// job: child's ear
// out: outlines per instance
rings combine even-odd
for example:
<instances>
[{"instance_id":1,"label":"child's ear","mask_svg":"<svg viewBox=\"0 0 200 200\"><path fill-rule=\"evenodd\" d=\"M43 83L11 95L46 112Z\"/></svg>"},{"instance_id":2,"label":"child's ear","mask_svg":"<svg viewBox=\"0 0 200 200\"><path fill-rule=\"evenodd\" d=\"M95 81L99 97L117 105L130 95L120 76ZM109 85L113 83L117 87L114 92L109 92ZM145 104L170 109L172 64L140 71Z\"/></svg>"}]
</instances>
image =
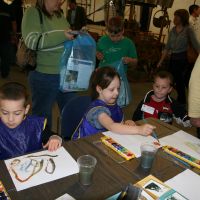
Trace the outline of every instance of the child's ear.
<instances>
[{"instance_id":1,"label":"child's ear","mask_svg":"<svg viewBox=\"0 0 200 200\"><path fill-rule=\"evenodd\" d=\"M171 86L168 92L168 94L170 94L173 88L172 86Z\"/></svg>"},{"instance_id":2,"label":"child's ear","mask_svg":"<svg viewBox=\"0 0 200 200\"><path fill-rule=\"evenodd\" d=\"M30 104L27 104L25 108L25 115L27 115L29 111L30 107Z\"/></svg>"},{"instance_id":3,"label":"child's ear","mask_svg":"<svg viewBox=\"0 0 200 200\"><path fill-rule=\"evenodd\" d=\"M98 84L96 87L96 91L100 94L102 90L102 89Z\"/></svg>"}]
</instances>

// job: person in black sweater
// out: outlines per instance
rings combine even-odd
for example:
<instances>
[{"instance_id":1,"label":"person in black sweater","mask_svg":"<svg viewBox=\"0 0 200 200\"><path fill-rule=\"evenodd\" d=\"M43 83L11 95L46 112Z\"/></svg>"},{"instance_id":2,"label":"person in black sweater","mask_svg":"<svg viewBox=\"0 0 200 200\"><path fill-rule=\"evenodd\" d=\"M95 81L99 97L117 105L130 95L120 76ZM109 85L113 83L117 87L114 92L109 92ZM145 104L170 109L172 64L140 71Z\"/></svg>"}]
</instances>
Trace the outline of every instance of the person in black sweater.
<instances>
[{"instance_id":1,"label":"person in black sweater","mask_svg":"<svg viewBox=\"0 0 200 200\"><path fill-rule=\"evenodd\" d=\"M69 8L67 15L67 19L70 25L72 30L78 30L82 29L82 27L86 25L86 15L85 11L83 7L77 5L76 0L69 0L69 6L70 10Z\"/></svg>"},{"instance_id":2,"label":"person in black sweater","mask_svg":"<svg viewBox=\"0 0 200 200\"><path fill-rule=\"evenodd\" d=\"M15 15L13 11L12 6L7 4L2 1L0 1L0 25L1 29L0 34L0 69L1 77L3 78L7 78L9 74L11 65L14 60L13 49L13 45L16 45L17 43L17 39L16 35L17 29Z\"/></svg>"}]
</instances>

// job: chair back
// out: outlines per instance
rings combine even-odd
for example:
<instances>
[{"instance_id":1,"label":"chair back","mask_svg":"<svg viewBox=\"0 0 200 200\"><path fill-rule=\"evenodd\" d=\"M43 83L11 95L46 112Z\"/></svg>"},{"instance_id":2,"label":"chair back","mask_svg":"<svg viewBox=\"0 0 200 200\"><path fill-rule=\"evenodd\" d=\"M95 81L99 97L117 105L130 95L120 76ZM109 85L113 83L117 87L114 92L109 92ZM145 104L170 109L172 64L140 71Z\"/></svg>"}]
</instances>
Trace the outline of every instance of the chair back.
<instances>
[{"instance_id":1,"label":"chair back","mask_svg":"<svg viewBox=\"0 0 200 200\"><path fill-rule=\"evenodd\" d=\"M66 140L70 140L72 135L77 127L83 116L89 106L91 102L91 97L89 96L75 96L77 97L73 97L63 108L61 114L61 134L62 138Z\"/></svg>"}]
</instances>

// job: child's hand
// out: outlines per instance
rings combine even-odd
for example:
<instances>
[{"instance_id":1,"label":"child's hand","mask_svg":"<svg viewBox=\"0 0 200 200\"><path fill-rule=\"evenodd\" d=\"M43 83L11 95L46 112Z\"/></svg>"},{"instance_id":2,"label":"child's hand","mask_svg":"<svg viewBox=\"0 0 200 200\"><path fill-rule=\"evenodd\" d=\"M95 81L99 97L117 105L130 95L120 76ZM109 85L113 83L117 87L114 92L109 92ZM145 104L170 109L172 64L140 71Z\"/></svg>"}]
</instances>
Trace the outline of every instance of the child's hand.
<instances>
[{"instance_id":1,"label":"child's hand","mask_svg":"<svg viewBox=\"0 0 200 200\"><path fill-rule=\"evenodd\" d=\"M132 60L132 58L128 57L123 57L122 59L124 64L129 64Z\"/></svg>"},{"instance_id":2,"label":"child's hand","mask_svg":"<svg viewBox=\"0 0 200 200\"><path fill-rule=\"evenodd\" d=\"M54 151L58 149L60 146L61 148L62 140L59 136L55 135L54 135L52 136L51 136L49 140L43 147L44 148L48 148L49 151Z\"/></svg>"},{"instance_id":3,"label":"child's hand","mask_svg":"<svg viewBox=\"0 0 200 200\"><path fill-rule=\"evenodd\" d=\"M99 60L103 60L104 56L103 53L102 53L98 51L97 50L96 55L97 59Z\"/></svg>"},{"instance_id":4,"label":"child's hand","mask_svg":"<svg viewBox=\"0 0 200 200\"><path fill-rule=\"evenodd\" d=\"M135 122L131 120L127 120L123 123L126 125L132 126L136 126Z\"/></svg>"},{"instance_id":5,"label":"child's hand","mask_svg":"<svg viewBox=\"0 0 200 200\"><path fill-rule=\"evenodd\" d=\"M139 130L138 134L139 133L141 135L147 136L152 134L153 131L156 127L149 124L143 124L145 125L138 126Z\"/></svg>"}]
</instances>

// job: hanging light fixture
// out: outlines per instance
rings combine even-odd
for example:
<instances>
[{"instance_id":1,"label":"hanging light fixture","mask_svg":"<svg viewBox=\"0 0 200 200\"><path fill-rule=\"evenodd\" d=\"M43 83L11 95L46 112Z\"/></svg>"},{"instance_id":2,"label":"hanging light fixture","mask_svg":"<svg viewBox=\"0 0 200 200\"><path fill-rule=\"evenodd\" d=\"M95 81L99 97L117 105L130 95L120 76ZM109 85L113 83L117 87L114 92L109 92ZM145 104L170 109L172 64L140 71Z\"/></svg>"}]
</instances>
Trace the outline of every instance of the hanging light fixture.
<instances>
[{"instance_id":1,"label":"hanging light fixture","mask_svg":"<svg viewBox=\"0 0 200 200\"><path fill-rule=\"evenodd\" d=\"M13 3L14 0L3 0L5 3L9 5Z\"/></svg>"}]
</instances>

